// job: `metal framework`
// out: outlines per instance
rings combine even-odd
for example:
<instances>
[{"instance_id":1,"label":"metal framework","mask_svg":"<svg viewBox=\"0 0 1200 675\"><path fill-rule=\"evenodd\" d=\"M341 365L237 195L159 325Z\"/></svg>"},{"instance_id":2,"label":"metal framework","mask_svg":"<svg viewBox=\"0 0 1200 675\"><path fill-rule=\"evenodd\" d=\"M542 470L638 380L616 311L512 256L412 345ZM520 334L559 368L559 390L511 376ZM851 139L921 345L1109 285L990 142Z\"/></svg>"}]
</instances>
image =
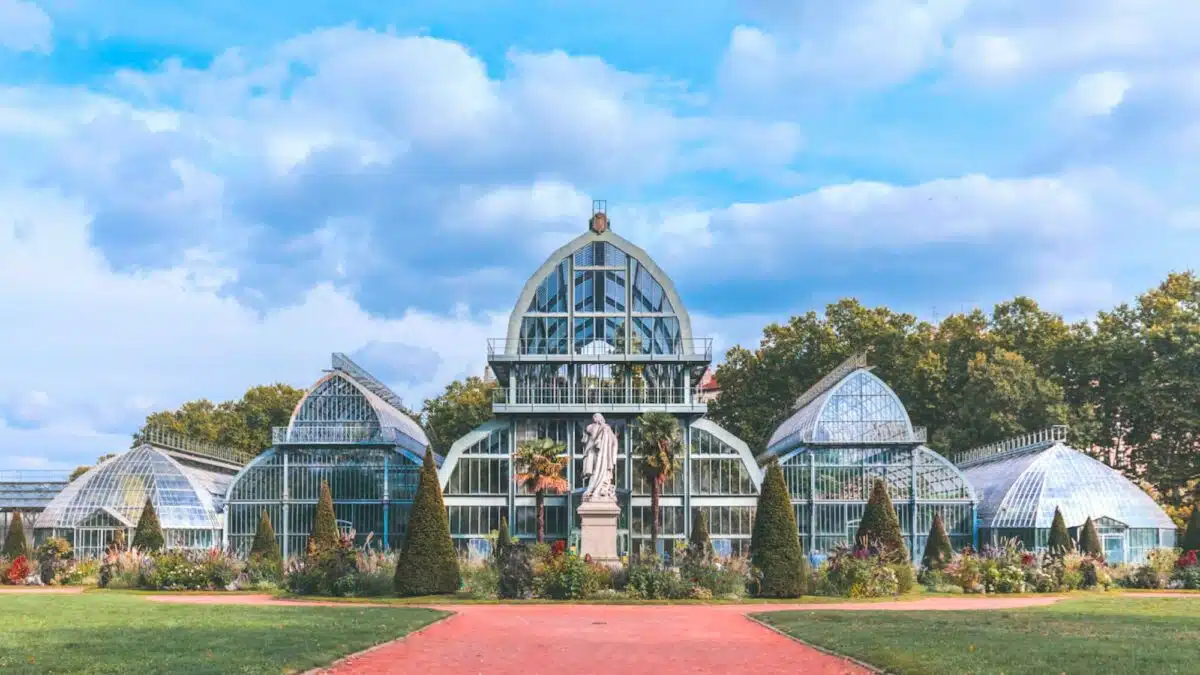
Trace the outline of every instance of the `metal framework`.
<instances>
[{"instance_id":1,"label":"metal framework","mask_svg":"<svg viewBox=\"0 0 1200 675\"><path fill-rule=\"evenodd\" d=\"M48 504L38 520L34 531L36 543L54 535L71 541L79 557L94 557L102 555L118 529L125 530L128 540L148 499L153 502L168 548L207 549L219 544L222 525L220 502L232 478L232 473L213 469L209 464L191 463L149 443L142 444L100 464L70 483Z\"/></svg>"},{"instance_id":2,"label":"metal framework","mask_svg":"<svg viewBox=\"0 0 1200 675\"><path fill-rule=\"evenodd\" d=\"M261 512L269 513L284 556L304 553L312 529L321 481L329 483L340 528L355 532L358 544L392 549L402 543L418 479L418 468L429 443L418 424L398 409L401 399L343 354L333 354L332 369L315 384L298 404L288 426L272 429L274 446L247 465L229 486L226 503L225 547L243 555L249 550Z\"/></svg>"},{"instance_id":3,"label":"metal framework","mask_svg":"<svg viewBox=\"0 0 1200 675\"><path fill-rule=\"evenodd\" d=\"M924 445L925 429L913 427L903 404L888 385L871 372L862 353L843 363L797 400L796 411L775 430L759 463L780 462L792 500L802 541L810 552L825 551L837 545L851 543L863 514L874 480L884 480L914 561L922 554L935 514L941 514L953 546L958 548L974 542L976 497L969 482L953 464Z\"/></svg>"},{"instance_id":4,"label":"metal framework","mask_svg":"<svg viewBox=\"0 0 1200 675\"><path fill-rule=\"evenodd\" d=\"M1074 537L1089 516L1096 523L1108 560L1116 562L1142 562L1150 549L1175 546L1176 526L1150 496L1117 471L1066 445L1067 427L1057 426L974 449L961 454L960 468L979 491L980 539L994 544L1003 539L1018 538L1031 550L1046 549L1055 510L1060 510Z\"/></svg>"},{"instance_id":5,"label":"metal framework","mask_svg":"<svg viewBox=\"0 0 1200 675\"><path fill-rule=\"evenodd\" d=\"M740 553L747 550L761 472L746 444L702 416L707 410L695 387L712 358L711 340L690 335L690 319L670 280L643 251L611 232L605 217L603 228L594 228L557 251L527 282L511 317L508 337L488 341L489 364L500 383L492 409L497 417L455 442L439 472L446 494L452 535L463 551L483 556L502 515L508 518L514 537L535 537L534 497L515 483L511 456L520 441L547 437L563 444L570 492L546 496L547 537L574 541L578 535L576 513L583 487L583 431L594 412L602 412L620 440L616 480L621 513L618 526L618 551L639 553L650 536L649 487L637 468L637 415L653 410L669 412L680 419L684 448L680 469L664 488L661 503L660 545L669 556L672 541L686 538L694 518L705 510L714 544L720 553ZM592 217L603 212L603 202L597 204Z\"/></svg>"}]
</instances>

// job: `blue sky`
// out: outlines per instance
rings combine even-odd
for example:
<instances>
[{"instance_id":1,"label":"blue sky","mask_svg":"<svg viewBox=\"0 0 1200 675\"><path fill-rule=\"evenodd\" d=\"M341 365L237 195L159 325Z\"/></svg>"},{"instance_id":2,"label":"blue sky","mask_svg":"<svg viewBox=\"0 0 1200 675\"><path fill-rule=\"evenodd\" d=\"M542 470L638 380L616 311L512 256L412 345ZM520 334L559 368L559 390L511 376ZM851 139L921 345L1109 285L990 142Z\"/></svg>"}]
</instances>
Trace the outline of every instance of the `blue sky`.
<instances>
[{"instance_id":1,"label":"blue sky","mask_svg":"<svg viewBox=\"0 0 1200 675\"><path fill-rule=\"evenodd\" d=\"M969 0L570 1L245 2L159 3L129 0L0 0L0 346L12 361L0 379L0 467L66 467L121 446L146 413L202 396L221 401L263 381L308 385L336 350L359 354L415 405L454 378L483 370L486 338L500 336L523 281L549 252L584 228L592 197L608 199L614 229L650 251L678 285L698 330L724 347L755 342L763 325L850 295L929 317L1025 294L1073 319L1125 300L1200 259L1200 204L1194 190L1200 146L1200 6L1188 0L1061 0L1051 3Z\"/></svg>"}]
</instances>

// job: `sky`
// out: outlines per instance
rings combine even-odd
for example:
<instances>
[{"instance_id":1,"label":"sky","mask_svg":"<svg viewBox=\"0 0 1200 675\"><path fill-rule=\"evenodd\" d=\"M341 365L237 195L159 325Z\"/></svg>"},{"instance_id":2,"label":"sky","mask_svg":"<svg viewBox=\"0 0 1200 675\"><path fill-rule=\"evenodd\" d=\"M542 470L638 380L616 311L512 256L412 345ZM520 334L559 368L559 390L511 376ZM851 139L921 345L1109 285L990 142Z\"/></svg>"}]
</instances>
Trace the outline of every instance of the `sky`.
<instances>
[{"instance_id":1,"label":"sky","mask_svg":"<svg viewBox=\"0 0 1200 675\"><path fill-rule=\"evenodd\" d=\"M758 0L736 1L528 0L288 1L0 0L0 354L0 468L70 468L124 447L147 413L194 399L236 399L248 386L279 381L307 387L337 350L355 355L415 407L454 379L483 372L487 338L501 337L522 284L553 250L584 230L592 199L606 199L613 230L647 250L671 276L691 314L696 335L713 337L719 353L733 344L755 345L765 325L849 296L929 318L1026 294L1073 320L1126 301L1200 259L1200 164L1200 4L1192 0Z\"/></svg>"}]
</instances>

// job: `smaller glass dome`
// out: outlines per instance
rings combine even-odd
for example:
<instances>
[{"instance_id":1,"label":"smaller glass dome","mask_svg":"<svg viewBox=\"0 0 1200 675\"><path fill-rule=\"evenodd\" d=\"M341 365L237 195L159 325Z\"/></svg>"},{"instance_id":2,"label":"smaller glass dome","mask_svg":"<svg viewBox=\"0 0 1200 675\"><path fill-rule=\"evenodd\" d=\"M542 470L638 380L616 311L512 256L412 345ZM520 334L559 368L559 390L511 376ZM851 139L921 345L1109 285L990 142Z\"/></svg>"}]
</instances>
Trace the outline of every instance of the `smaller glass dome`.
<instances>
[{"instance_id":1,"label":"smaller glass dome","mask_svg":"<svg viewBox=\"0 0 1200 675\"><path fill-rule=\"evenodd\" d=\"M981 528L1050 528L1056 508L1060 510L1068 527L1080 527L1087 518L1109 518L1129 528L1175 529L1174 523L1150 496L1116 470L1060 442L1050 442L1002 454L992 458L965 463L960 468L978 492Z\"/></svg>"},{"instance_id":2,"label":"smaller glass dome","mask_svg":"<svg viewBox=\"0 0 1200 675\"><path fill-rule=\"evenodd\" d=\"M775 430L768 443L768 451L777 455L800 445L815 444L844 444L914 442L918 441L905 407L888 385L864 367L856 367L847 374L835 370L833 374L840 377L827 379L802 396L794 413Z\"/></svg>"},{"instance_id":3,"label":"smaller glass dome","mask_svg":"<svg viewBox=\"0 0 1200 675\"><path fill-rule=\"evenodd\" d=\"M37 522L37 530L69 530L83 525L88 519L106 521L114 526L135 527L148 497L152 501L163 530L199 529L218 530L221 524L217 511L218 501L229 486L231 476L183 464L159 448L144 444L103 462L72 482L49 503Z\"/></svg>"}]
</instances>

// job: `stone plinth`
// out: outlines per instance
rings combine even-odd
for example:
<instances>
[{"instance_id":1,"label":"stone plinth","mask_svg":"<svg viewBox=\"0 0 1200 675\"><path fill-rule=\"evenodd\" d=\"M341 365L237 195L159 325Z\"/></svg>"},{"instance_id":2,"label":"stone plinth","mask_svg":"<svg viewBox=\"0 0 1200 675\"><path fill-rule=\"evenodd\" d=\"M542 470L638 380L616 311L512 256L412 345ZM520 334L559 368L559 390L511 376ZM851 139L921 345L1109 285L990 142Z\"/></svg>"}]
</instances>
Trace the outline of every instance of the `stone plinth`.
<instances>
[{"instance_id":1,"label":"stone plinth","mask_svg":"<svg viewBox=\"0 0 1200 675\"><path fill-rule=\"evenodd\" d=\"M594 563L612 566L620 565L620 560L617 551L617 527L620 508L616 501L584 501L577 510L581 528L580 556L590 555Z\"/></svg>"}]
</instances>

